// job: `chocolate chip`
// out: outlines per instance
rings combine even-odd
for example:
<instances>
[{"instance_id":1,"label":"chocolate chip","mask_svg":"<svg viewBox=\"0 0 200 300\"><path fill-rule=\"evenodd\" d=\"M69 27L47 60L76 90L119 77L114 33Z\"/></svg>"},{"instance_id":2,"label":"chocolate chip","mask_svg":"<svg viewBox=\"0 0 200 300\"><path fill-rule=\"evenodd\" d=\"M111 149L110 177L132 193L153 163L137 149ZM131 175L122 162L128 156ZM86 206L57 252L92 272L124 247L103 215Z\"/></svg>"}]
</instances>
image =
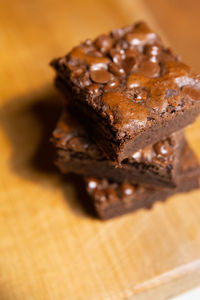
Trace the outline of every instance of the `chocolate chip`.
<instances>
[{"instance_id":1,"label":"chocolate chip","mask_svg":"<svg viewBox=\"0 0 200 300\"><path fill-rule=\"evenodd\" d=\"M141 157L141 150L137 150L139 151L134 152L131 157L133 159L136 161L140 161Z\"/></svg>"},{"instance_id":2,"label":"chocolate chip","mask_svg":"<svg viewBox=\"0 0 200 300\"><path fill-rule=\"evenodd\" d=\"M68 69L72 71L78 68L77 60L70 59L67 63L67 67L70 68Z\"/></svg>"},{"instance_id":3,"label":"chocolate chip","mask_svg":"<svg viewBox=\"0 0 200 300\"><path fill-rule=\"evenodd\" d=\"M127 197L132 196L135 191L135 187L134 186L127 183L123 183L121 186L121 189L123 196Z\"/></svg>"},{"instance_id":4,"label":"chocolate chip","mask_svg":"<svg viewBox=\"0 0 200 300\"><path fill-rule=\"evenodd\" d=\"M85 60L89 66L90 70L93 69L91 70L100 69L106 69L107 71L107 66L109 62L109 59L105 57L99 57L85 56Z\"/></svg>"},{"instance_id":5,"label":"chocolate chip","mask_svg":"<svg viewBox=\"0 0 200 300\"><path fill-rule=\"evenodd\" d=\"M115 190L112 188L108 188L104 189L104 191L106 195L107 201L110 203L117 201L117 196Z\"/></svg>"},{"instance_id":6,"label":"chocolate chip","mask_svg":"<svg viewBox=\"0 0 200 300\"><path fill-rule=\"evenodd\" d=\"M125 40L126 38L127 42L133 46L137 46L141 44L142 42L146 40L146 34L139 32L140 33L135 32L133 33L127 33L125 36Z\"/></svg>"},{"instance_id":7,"label":"chocolate chip","mask_svg":"<svg viewBox=\"0 0 200 300\"><path fill-rule=\"evenodd\" d=\"M157 154L162 156L167 157L172 153L172 148L170 144L167 140L163 141L159 141L158 143L154 144L154 150Z\"/></svg>"},{"instance_id":8,"label":"chocolate chip","mask_svg":"<svg viewBox=\"0 0 200 300\"><path fill-rule=\"evenodd\" d=\"M100 84L92 84L88 86L87 89L90 94L94 96L99 96L101 93L100 88Z\"/></svg>"},{"instance_id":9,"label":"chocolate chip","mask_svg":"<svg viewBox=\"0 0 200 300\"><path fill-rule=\"evenodd\" d=\"M87 72L85 72L81 74L79 78L78 76L77 84L82 88L83 88L90 85L91 83L90 79L89 78L89 73Z\"/></svg>"},{"instance_id":10,"label":"chocolate chip","mask_svg":"<svg viewBox=\"0 0 200 300\"><path fill-rule=\"evenodd\" d=\"M79 47L74 47L70 53L69 54L69 58L77 60L81 60L84 59L85 55L85 52L83 47L81 46L77 46Z\"/></svg>"},{"instance_id":11,"label":"chocolate chip","mask_svg":"<svg viewBox=\"0 0 200 300\"><path fill-rule=\"evenodd\" d=\"M97 70L99 69L95 70L91 70L90 72L90 76L92 80L93 81L97 83L106 83L111 80L112 76L110 72L107 71L102 69Z\"/></svg>"},{"instance_id":12,"label":"chocolate chip","mask_svg":"<svg viewBox=\"0 0 200 300\"><path fill-rule=\"evenodd\" d=\"M102 57L102 53L98 51L94 50L92 51L87 52L87 55L93 57Z\"/></svg>"},{"instance_id":13,"label":"chocolate chip","mask_svg":"<svg viewBox=\"0 0 200 300\"><path fill-rule=\"evenodd\" d=\"M113 73L115 75L120 77L125 75L125 72L123 68L119 65L112 63L109 65L109 71Z\"/></svg>"},{"instance_id":14,"label":"chocolate chip","mask_svg":"<svg viewBox=\"0 0 200 300\"><path fill-rule=\"evenodd\" d=\"M120 64L121 62L125 57L125 53L123 49L111 49L109 53L110 53L110 57L111 56L114 63L116 64Z\"/></svg>"},{"instance_id":15,"label":"chocolate chip","mask_svg":"<svg viewBox=\"0 0 200 300\"><path fill-rule=\"evenodd\" d=\"M149 29L145 28L144 30L144 28L141 30L137 29L130 33L127 33L125 36L125 38L130 45L134 46L138 46L142 45L142 46L146 43L152 43L156 38L156 34L150 31Z\"/></svg>"},{"instance_id":16,"label":"chocolate chip","mask_svg":"<svg viewBox=\"0 0 200 300\"><path fill-rule=\"evenodd\" d=\"M133 57L127 57L123 60L122 65L122 66L126 73L130 73L132 69L136 62L135 58Z\"/></svg>"},{"instance_id":17,"label":"chocolate chip","mask_svg":"<svg viewBox=\"0 0 200 300\"><path fill-rule=\"evenodd\" d=\"M104 91L107 92L111 91L115 89L119 86L119 81L116 79L109 81L104 87Z\"/></svg>"},{"instance_id":18,"label":"chocolate chip","mask_svg":"<svg viewBox=\"0 0 200 300\"><path fill-rule=\"evenodd\" d=\"M182 91L182 93L186 96L187 96L191 99L196 101L200 101L200 88L196 88L193 86L183 86Z\"/></svg>"},{"instance_id":19,"label":"chocolate chip","mask_svg":"<svg viewBox=\"0 0 200 300\"><path fill-rule=\"evenodd\" d=\"M141 86L142 87L144 87L147 83L149 80L149 78L144 76L144 75L136 73L132 74L128 77L127 82L127 88L131 88L130 89Z\"/></svg>"},{"instance_id":20,"label":"chocolate chip","mask_svg":"<svg viewBox=\"0 0 200 300\"><path fill-rule=\"evenodd\" d=\"M105 193L101 190L95 190L94 192L94 196L97 202L101 203L106 202L107 199Z\"/></svg>"},{"instance_id":21,"label":"chocolate chip","mask_svg":"<svg viewBox=\"0 0 200 300\"><path fill-rule=\"evenodd\" d=\"M110 50L111 46L112 48L113 41L111 37L107 35L102 35L98 37L95 41L95 43L94 41L96 47L103 53L104 53Z\"/></svg>"},{"instance_id":22,"label":"chocolate chip","mask_svg":"<svg viewBox=\"0 0 200 300\"><path fill-rule=\"evenodd\" d=\"M71 76L72 77L74 78L78 77L85 72L85 69L80 67L81 68L77 68L72 71Z\"/></svg>"},{"instance_id":23,"label":"chocolate chip","mask_svg":"<svg viewBox=\"0 0 200 300\"><path fill-rule=\"evenodd\" d=\"M129 48L129 45L127 41L123 39L120 40L116 43L115 48L117 50L123 50L123 51Z\"/></svg>"},{"instance_id":24,"label":"chocolate chip","mask_svg":"<svg viewBox=\"0 0 200 300\"><path fill-rule=\"evenodd\" d=\"M154 78L154 77L158 77L160 74L160 67L158 63L154 63L149 61L144 61L140 66L140 68L138 70L139 73L147 77Z\"/></svg>"},{"instance_id":25,"label":"chocolate chip","mask_svg":"<svg viewBox=\"0 0 200 300\"><path fill-rule=\"evenodd\" d=\"M98 186L100 182L95 178L88 178L87 181L87 186L89 190L95 190Z\"/></svg>"},{"instance_id":26,"label":"chocolate chip","mask_svg":"<svg viewBox=\"0 0 200 300\"><path fill-rule=\"evenodd\" d=\"M136 57L139 53L140 52L136 49L126 49L125 52L126 57Z\"/></svg>"},{"instance_id":27,"label":"chocolate chip","mask_svg":"<svg viewBox=\"0 0 200 300\"><path fill-rule=\"evenodd\" d=\"M153 45L148 45L145 47L145 51L146 55L151 56L156 56L160 54L161 50L159 46L155 44L151 44Z\"/></svg>"}]
</instances>

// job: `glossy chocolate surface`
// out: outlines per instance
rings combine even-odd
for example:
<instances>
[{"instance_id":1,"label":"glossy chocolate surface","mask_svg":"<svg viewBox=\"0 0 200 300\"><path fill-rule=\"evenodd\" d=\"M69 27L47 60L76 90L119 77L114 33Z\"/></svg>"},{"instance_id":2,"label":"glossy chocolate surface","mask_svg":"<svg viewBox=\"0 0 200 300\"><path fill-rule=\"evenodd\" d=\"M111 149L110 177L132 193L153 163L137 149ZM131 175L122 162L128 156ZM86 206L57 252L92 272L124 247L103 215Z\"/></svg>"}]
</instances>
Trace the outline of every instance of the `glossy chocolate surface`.
<instances>
[{"instance_id":1,"label":"glossy chocolate surface","mask_svg":"<svg viewBox=\"0 0 200 300\"><path fill-rule=\"evenodd\" d=\"M182 63L178 57L172 53L172 51L164 46L158 35L151 30L145 23L137 23L137 24L112 31L108 34L101 35L93 41L88 39L80 45L72 49L72 51L64 57L56 59L52 62L52 66L57 70L58 74L71 88L76 97L73 101L81 100L93 108L103 118L107 121L118 134L118 138L134 136L140 130L147 126L151 126L151 122L168 115L194 105L195 101L200 101L200 76L193 74L188 66Z\"/></svg>"}]
</instances>

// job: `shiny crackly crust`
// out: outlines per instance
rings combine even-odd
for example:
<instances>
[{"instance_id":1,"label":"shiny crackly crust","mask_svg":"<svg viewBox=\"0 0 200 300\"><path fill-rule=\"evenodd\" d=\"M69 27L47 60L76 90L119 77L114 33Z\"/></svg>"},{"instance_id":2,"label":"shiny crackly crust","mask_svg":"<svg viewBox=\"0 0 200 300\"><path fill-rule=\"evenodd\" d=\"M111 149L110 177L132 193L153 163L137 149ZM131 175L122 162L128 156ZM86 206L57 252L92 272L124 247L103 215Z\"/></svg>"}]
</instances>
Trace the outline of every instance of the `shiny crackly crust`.
<instances>
[{"instance_id":1,"label":"shiny crackly crust","mask_svg":"<svg viewBox=\"0 0 200 300\"><path fill-rule=\"evenodd\" d=\"M188 66L179 61L179 58L172 53L170 49L164 47L159 37L144 23L139 23L120 29L111 31L108 35L101 35L95 41L87 40L77 47L73 48L68 55L53 61L52 65L72 90L73 94L92 107L100 114L102 118L106 118L115 131L120 132L118 137L122 138L134 131L136 133L138 129L147 126L153 121L171 112L178 111L184 106L189 106L193 101L200 100L199 84L200 84L199 76L193 74Z\"/></svg>"}]
</instances>

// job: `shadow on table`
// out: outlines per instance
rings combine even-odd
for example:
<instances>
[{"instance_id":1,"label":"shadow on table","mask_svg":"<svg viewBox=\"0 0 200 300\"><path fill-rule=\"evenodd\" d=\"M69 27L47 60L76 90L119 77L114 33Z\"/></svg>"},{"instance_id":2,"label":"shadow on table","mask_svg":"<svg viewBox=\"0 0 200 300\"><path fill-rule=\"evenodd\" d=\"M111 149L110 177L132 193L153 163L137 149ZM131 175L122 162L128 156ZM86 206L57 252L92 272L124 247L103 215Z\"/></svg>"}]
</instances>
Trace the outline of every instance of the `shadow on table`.
<instances>
[{"instance_id":1,"label":"shadow on table","mask_svg":"<svg viewBox=\"0 0 200 300\"><path fill-rule=\"evenodd\" d=\"M0 125L11 143L11 157L9 162L11 168L15 173L24 178L38 183L46 188L54 188L58 186L61 188L65 196L66 196L73 185L76 197L66 197L69 205L78 215L84 215L86 211L93 215L93 211L89 208L89 212L86 203L88 202L87 196L82 192L83 186L81 179L73 175L61 176L53 163L55 159L55 153L53 145L50 143L49 139L64 106L63 98L60 95L53 87L47 86L38 91L33 92L25 96L10 100L0 108Z\"/></svg>"}]
</instances>

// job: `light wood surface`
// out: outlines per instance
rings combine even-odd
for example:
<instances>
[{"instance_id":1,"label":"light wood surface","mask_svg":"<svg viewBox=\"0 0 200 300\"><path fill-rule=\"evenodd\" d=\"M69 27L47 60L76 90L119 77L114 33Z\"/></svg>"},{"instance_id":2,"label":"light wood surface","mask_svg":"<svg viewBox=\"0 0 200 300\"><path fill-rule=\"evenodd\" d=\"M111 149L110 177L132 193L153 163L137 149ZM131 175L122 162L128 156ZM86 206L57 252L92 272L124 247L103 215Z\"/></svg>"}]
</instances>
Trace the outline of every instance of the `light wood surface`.
<instances>
[{"instance_id":1,"label":"light wood surface","mask_svg":"<svg viewBox=\"0 0 200 300\"><path fill-rule=\"evenodd\" d=\"M188 194L175 195L164 204L157 203L151 211L140 210L136 213L105 222L94 219L84 211L69 178L62 178L51 165L52 150L48 140L60 110L60 96L52 86L53 73L47 65L52 58L63 54L81 40L140 19L145 19L171 43L186 57L188 53L175 40L166 26L166 19L157 18L158 0L149 2L126 0L106 0L64 1L43 0L27 1L23 0L15 1L0 1L0 56L1 60L0 77L0 144L1 148L0 165L0 300L107 300L130 299L165 299L200 283L200 191L196 190ZM187 130L188 139L200 159L200 119ZM168 3L173 1L161 1Z\"/></svg>"}]
</instances>

